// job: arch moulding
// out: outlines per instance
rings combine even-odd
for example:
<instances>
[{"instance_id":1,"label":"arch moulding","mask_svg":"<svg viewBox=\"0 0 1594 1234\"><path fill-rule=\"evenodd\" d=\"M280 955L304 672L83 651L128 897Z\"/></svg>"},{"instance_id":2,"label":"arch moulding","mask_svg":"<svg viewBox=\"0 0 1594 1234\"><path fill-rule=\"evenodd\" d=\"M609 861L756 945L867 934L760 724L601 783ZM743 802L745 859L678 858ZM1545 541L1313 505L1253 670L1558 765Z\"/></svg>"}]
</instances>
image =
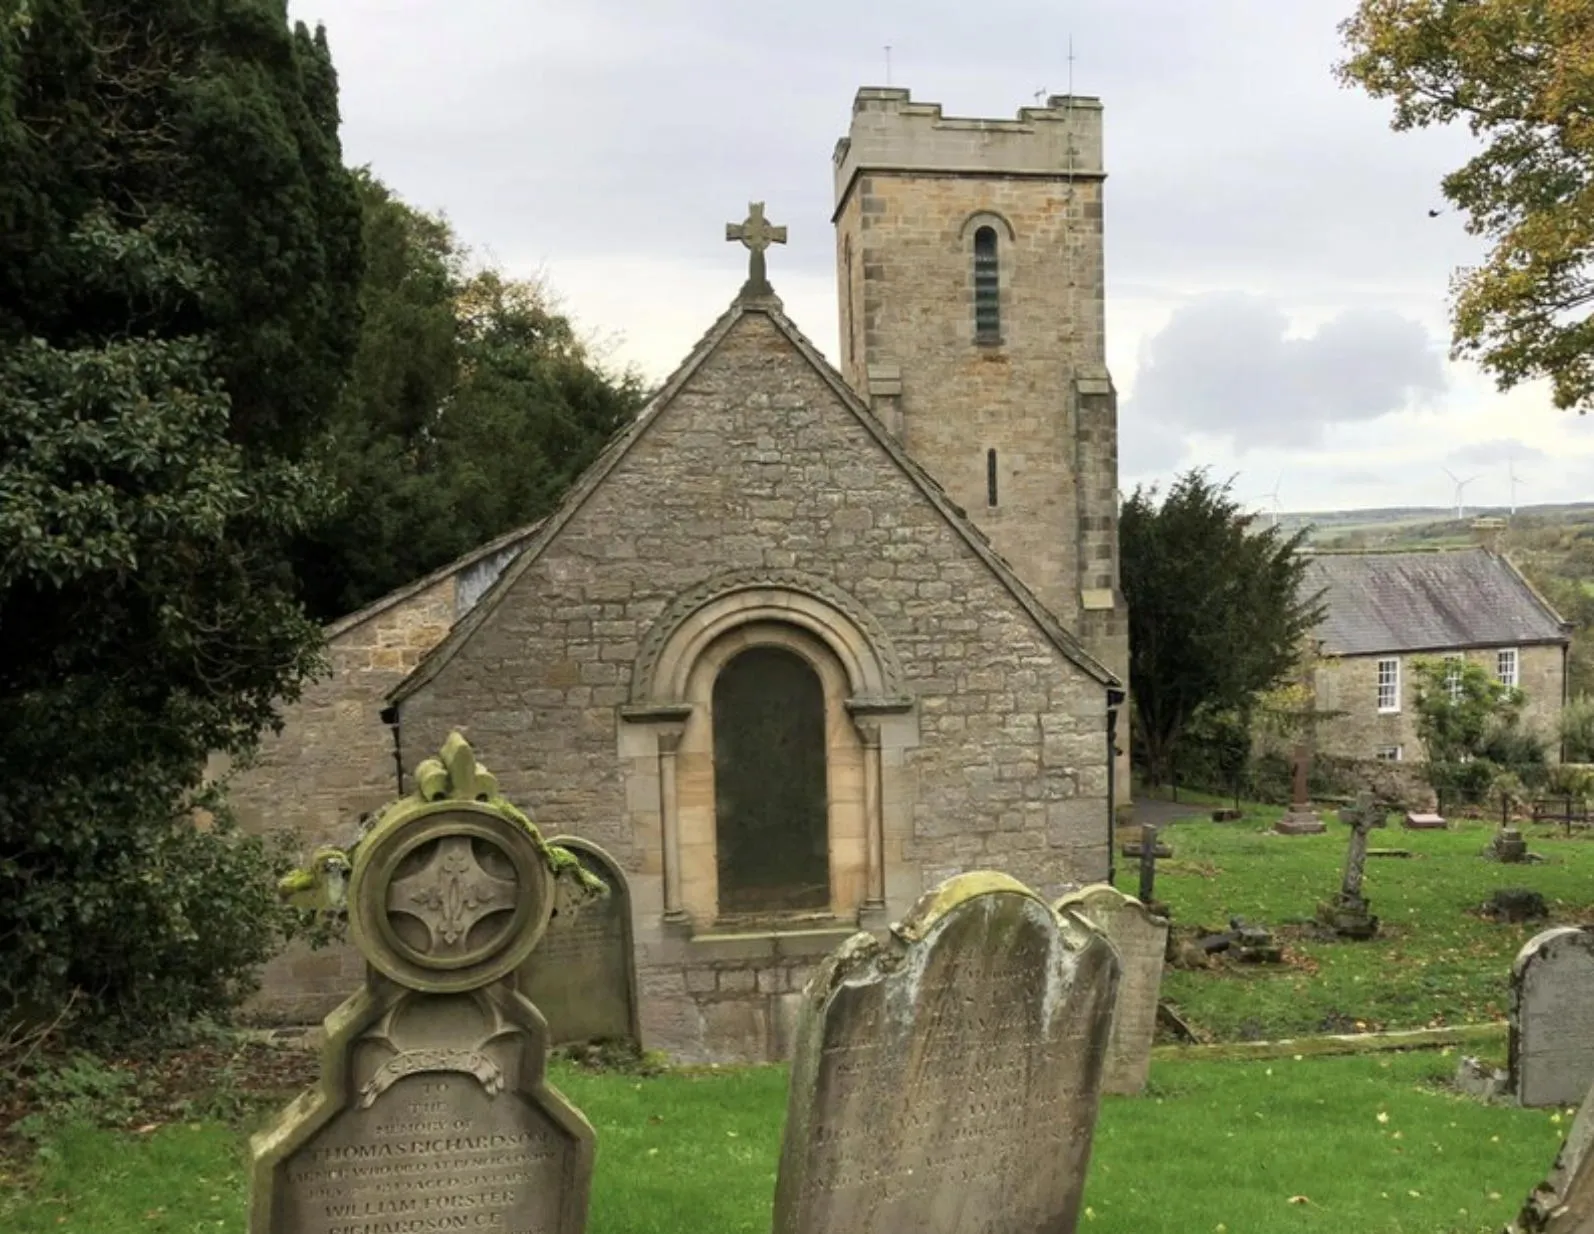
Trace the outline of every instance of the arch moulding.
<instances>
[{"instance_id":1,"label":"arch moulding","mask_svg":"<svg viewBox=\"0 0 1594 1234\"><path fill-rule=\"evenodd\" d=\"M886 844L910 827L911 807L900 770L904 750L919 743L918 722L899 659L883 627L861 604L828 579L795 570L743 569L709 578L671 603L650 627L637 652L627 704L620 708L619 747L631 819L641 851L656 853L658 924L665 932L692 938L714 925L713 915L688 894L684 882L713 859L699 852L712 829L702 821L701 758L712 758L710 705L704 696L703 672L724 658L727 642L743 630L760 642L787 642L773 635L780 627L790 632L795 650L807 638L831 657L846 680L838 714L850 736L831 741L832 756L858 768L857 802L846 813L857 817L863 851L861 896L843 908L867 929L885 922L887 873L894 860ZM832 775L846 773L832 760Z\"/></svg>"},{"instance_id":2,"label":"arch moulding","mask_svg":"<svg viewBox=\"0 0 1594 1234\"><path fill-rule=\"evenodd\" d=\"M845 668L849 682L850 706L867 711L906 709L912 702L906 697L901 664L882 626L862 605L828 579L798 571L754 570L737 570L711 578L674 600L651 626L639 649L633 671L628 712L688 706L686 690L692 667L706 647L737 626L757 622L778 622L801 627L826 644Z\"/></svg>"}]
</instances>

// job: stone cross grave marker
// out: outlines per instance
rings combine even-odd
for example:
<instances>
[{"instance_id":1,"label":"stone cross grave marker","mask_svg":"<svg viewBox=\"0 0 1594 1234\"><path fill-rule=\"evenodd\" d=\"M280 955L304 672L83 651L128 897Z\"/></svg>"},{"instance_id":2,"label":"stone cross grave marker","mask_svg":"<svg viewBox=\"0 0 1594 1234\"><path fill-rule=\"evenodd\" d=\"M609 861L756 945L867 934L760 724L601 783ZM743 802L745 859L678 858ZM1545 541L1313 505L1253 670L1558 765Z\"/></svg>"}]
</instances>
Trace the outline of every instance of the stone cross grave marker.
<instances>
[{"instance_id":1,"label":"stone cross grave marker","mask_svg":"<svg viewBox=\"0 0 1594 1234\"><path fill-rule=\"evenodd\" d=\"M1548 1177L1530 1193L1509 1234L1594 1234L1594 1089L1585 1096Z\"/></svg>"},{"instance_id":2,"label":"stone cross grave marker","mask_svg":"<svg viewBox=\"0 0 1594 1234\"><path fill-rule=\"evenodd\" d=\"M1071 911L1086 919L1109 940L1120 958L1121 969L1113 1023L1102 1085L1104 1093L1131 1094L1142 1091L1149 1075L1150 1053L1156 1026L1158 1001L1168 934L1168 919L1155 915L1143 902L1120 892L1108 884L1095 884L1065 895L1054 905L1059 915Z\"/></svg>"},{"instance_id":3,"label":"stone cross grave marker","mask_svg":"<svg viewBox=\"0 0 1594 1234\"><path fill-rule=\"evenodd\" d=\"M1326 827L1317 813L1311 806L1308 788L1308 774L1310 763L1310 755L1305 743L1297 743L1293 753L1291 805L1274 826L1274 831L1280 834L1295 835L1324 833Z\"/></svg>"},{"instance_id":4,"label":"stone cross grave marker","mask_svg":"<svg viewBox=\"0 0 1594 1234\"><path fill-rule=\"evenodd\" d=\"M1158 826L1147 824L1141 828L1141 842L1138 855L1139 863L1139 901L1153 913L1165 918L1169 915L1166 907L1155 899L1156 862L1158 855Z\"/></svg>"},{"instance_id":5,"label":"stone cross grave marker","mask_svg":"<svg viewBox=\"0 0 1594 1234\"><path fill-rule=\"evenodd\" d=\"M1367 856L1367 838L1370 829L1381 824L1387 812L1385 806L1370 792L1365 790L1358 794L1354 807L1341 811L1341 818L1351 826L1341 890L1333 900L1323 906L1319 917L1342 936L1352 938L1369 938L1377 933L1377 918L1371 914L1362 890Z\"/></svg>"},{"instance_id":6,"label":"stone cross grave marker","mask_svg":"<svg viewBox=\"0 0 1594 1234\"><path fill-rule=\"evenodd\" d=\"M1108 940L1075 913L1058 914L1034 893L1006 875L982 872L958 875L925 894L885 942L861 932L833 952L809 980L800 1015L775 1200L774 1234L959 1234L1027 1230L1066 1234L1075 1230L1097 1109L1121 965Z\"/></svg>"},{"instance_id":7,"label":"stone cross grave marker","mask_svg":"<svg viewBox=\"0 0 1594 1234\"><path fill-rule=\"evenodd\" d=\"M549 848L530 821L501 796L458 733L416 770L416 792L384 809L354 849L348 883L349 933L368 964L365 984L327 1018L321 1079L251 1141L250 1234L385 1234L389 1231L471 1229L548 1234L582 1234L594 1153L594 1134L582 1115L544 1081L547 1028L536 1008L516 991L514 975L543 936L561 881L591 890L574 864Z\"/></svg>"},{"instance_id":8,"label":"stone cross grave marker","mask_svg":"<svg viewBox=\"0 0 1594 1234\"><path fill-rule=\"evenodd\" d=\"M1521 1105L1535 1107L1580 1103L1594 1081L1594 977L1594 928L1557 927L1539 933L1525 944L1512 965L1508 1046L1511 1089Z\"/></svg>"},{"instance_id":9,"label":"stone cross grave marker","mask_svg":"<svg viewBox=\"0 0 1594 1234\"><path fill-rule=\"evenodd\" d=\"M749 217L741 224L726 224L726 241L740 241L749 251L749 276L740 294L742 298L772 297L774 293L768 281L765 252L771 243L785 244L787 240L787 227L771 225L764 215L764 202L749 203Z\"/></svg>"},{"instance_id":10,"label":"stone cross grave marker","mask_svg":"<svg viewBox=\"0 0 1594 1234\"><path fill-rule=\"evenodd\" d=\"M576 837L551 838L550 844L568 853L607 888L607 895L596 904L584 905L574 912L556 911L543 938L520 971L520 989L547 1019L550 1046L593 1041L640 1041L629 886L619 864L595 843Z\"/></svg>"}]
</instances>

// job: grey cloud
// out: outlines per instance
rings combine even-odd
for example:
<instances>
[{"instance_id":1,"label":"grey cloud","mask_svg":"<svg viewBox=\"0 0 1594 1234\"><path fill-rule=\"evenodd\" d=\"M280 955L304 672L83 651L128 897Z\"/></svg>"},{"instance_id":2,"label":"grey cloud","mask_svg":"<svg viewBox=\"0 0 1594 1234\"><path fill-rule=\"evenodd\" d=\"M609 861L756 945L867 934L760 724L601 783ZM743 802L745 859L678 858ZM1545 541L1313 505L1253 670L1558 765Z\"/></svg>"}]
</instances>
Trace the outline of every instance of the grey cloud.
<instances>
[{"instance_id":1,"label":"grey cloud","mask_svg":"<svg viewBox=\"0 0 1594 1234\"><path fill-rule=\"evenodd\" d=\"M415 202L447 209L466 237L514 265L635 254L702 265L722 261L720 225L754 197L792 230L783 266L816 274L832 265L830 155L858 86L882 83L885 43L893 46L894 82L958 115L1010 116L1039 90L1100 94L1107 108L1109 296L1124 283L1210 283L1441 293L1447 271L1473 254L1454 217L1428 218L1441 173L1464 157L1465 137L1387 132L1387 109L1337 87L1330 76L1344 0L1264 5L1248 0L1083 0L1063 8L1044 0L1004 0L929 9L911 0L824 0L757 10L726 0L583 0L580 4L515 6L496 0L453 0L443 21L425 0L291 0L295 16L326 21L340 75L347 150Z\"/></svg>"},{"instance_id":2,"label":"grey cloud","mask_svg":"<svg viewBox=\"0 0 1594 1234\"><path fill-rule=\"evenodd\" d=\"M1467 444L1450 452L1447 457L1448 462L1464 465L1488 465L1503 464L1509 461L1519 462L1545 459L1549 457L1546 451L1513 438L1499 438L1486 441Z\"/></svg>"},{"instance_id":3,"label":"grey cloud","mask_svg":"<svg viewBox=\"0 0 1594 1234\"><path fill-rule=\"evenodd\" d=\"M1167 474L1178 469L1189 453L1186 442L1179 435L1170 433L1131 414L1120 415L1119 461L1121 477L1128 479Z\"/></svg>"},{"instance_id":4,"label":"grey cloud","mask_svg":"<svg viewBox=\"0 0 1594 1234\"><path fill-rule=\"evenodd\" d=\"M1195 300L1177 310L1165 328L1146 343L1125 418L1177 433L1199 433L1232 438L1238 454L1253 448L1304 448L1320 443L1329 424L1372 420L1446 389L1441 356L1421 324L1384 310L1344 311L1306 338L1287 338L1289 320L1279 305L1258 296L1219 292Z\"/></svg>"}]
</instances>

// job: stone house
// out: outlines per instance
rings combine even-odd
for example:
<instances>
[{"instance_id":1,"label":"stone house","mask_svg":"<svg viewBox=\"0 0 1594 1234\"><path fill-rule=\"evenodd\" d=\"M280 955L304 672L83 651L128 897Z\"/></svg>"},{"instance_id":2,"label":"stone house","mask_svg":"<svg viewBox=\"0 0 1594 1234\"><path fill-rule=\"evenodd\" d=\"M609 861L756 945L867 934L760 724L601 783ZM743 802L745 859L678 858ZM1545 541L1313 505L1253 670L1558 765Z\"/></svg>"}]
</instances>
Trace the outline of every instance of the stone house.
<instances>
[{"instance_id":1,"label":"stone house","mask_svg":"<svg viewBox=\"0 0 1594 1234\"><path fill-rule=\"evenodd\" d=\"M1316 632L1318 657L1311 676L1318 709L1340 714L1318 725L1317 748L1320 753L1347 759L1405 762L1423 758L1416 731L1412 662L1419 658L1454 658L1483 665L1500 680L1524 691L1524 724L1553 739L1564 702L1571 629L1504 555L1485 546L1453 550L1398 552L1317 553L1310 558L1304 586L1308 592L1322 591L1327 614Z\"/></svg>"},{"instance_id":2,"label":"stone house","mask_svg":"<svg viewBox=\"0 0 1594 1234\"><path fill-rule=\"evenodd\" d=\"M764 271L766 245L785 237L756 211L736 232L753 252L748 280L724 314L548 518L348 619L331 632L335 675L287 713L285 730L233 787L260 821L295 825L310 844L394 793L396 760L409 770L455 728L548 835L579 834L612 854L628 876L643 1044L689 1060L757 1060L784 1057L807 968L858 928L881 930L941 879L973 867L1006 871L1048 895L1109 875L1114 805L1127 782L1112 754L1127 667L1127 625L1117 576L1115 395L1104 362L1100 103L1059 97L1008 120L956 120L898 90L861 90L835 160L843 371L834 369L788 318ZM350 965L336 954L292 953L273 965L255 1011L264 1020L322 1015L349 987Z\"/></svg>"}]
</instances>

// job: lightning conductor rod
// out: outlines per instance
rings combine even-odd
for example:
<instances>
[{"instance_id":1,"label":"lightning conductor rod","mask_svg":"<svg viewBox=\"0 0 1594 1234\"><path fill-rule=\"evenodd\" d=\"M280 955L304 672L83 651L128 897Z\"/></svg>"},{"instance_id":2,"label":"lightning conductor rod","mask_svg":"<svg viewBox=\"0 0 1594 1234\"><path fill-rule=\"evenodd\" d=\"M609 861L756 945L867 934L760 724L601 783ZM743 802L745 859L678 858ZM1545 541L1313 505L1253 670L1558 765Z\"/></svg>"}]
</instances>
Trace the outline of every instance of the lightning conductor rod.
<instances>
[{"instance_id":1,"label":"lightning conductor rod","mask_svg":"<svg viewBox=\"0 0 1594 1234\"><path fill-rule=\"evenodd\" d=\"M885 60L886 82L887 88L892 85L892 45L884 45Z\"/></svg>"}]
</instances>

